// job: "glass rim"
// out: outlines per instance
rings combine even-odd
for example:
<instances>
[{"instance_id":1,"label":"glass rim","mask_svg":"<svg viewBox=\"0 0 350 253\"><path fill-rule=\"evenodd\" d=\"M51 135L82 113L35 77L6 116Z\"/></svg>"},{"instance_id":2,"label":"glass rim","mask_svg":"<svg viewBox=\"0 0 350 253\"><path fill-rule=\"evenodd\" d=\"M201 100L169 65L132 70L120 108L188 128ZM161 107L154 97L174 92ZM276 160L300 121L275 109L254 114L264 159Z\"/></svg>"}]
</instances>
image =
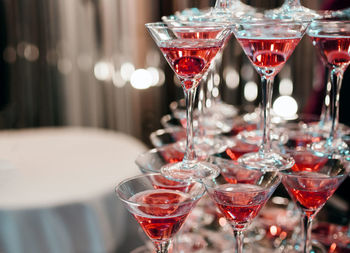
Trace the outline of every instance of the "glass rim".
<instances>
[{"instance_id":1,"label":"glass rim","mask_svg":"<svg viewBox=\"0 0 350 253\"><path fill-rule=\"evenodd\" d=\"M129 205L136 206L155 207L170 206L176 206L183 205L189 203L191 203L197 200L198 200L205 194L206 190L205 186L201 183L197 181L193 181L194 184L200 185L203 189L193 196L192 194L180 191L181 190L175 190L171 189L171 191L182 193L190 195L190 199L180 202L176 203L158 204L150 204L140 203L135 201L131 201L122 197L121 194L120 190L121 186L130 181L135 180L141 178L150 178L153 176L160 176L165 177L160 173L145 173L147 174L143 174L128 178L123 180L115 187L115 191L119 199L125 203ZM159 190L168 190L170 189L157 189Z\"/></svg>"},{"instance_id":2,"label":"glass rim","mask_svg":"<svg viewBox=\"0 0 350 253\"><path fill-rule=\"evenodd\" d=\"M349 168L345 168L345 172L347 173L335 175L334 176L323 173L318 173L316 170L316 173L329 176L330 177L324 178L326 177L318 177L312 176L314 177L307 176L311 173L313 173L313 171L294 171L297 172L308 172L307 175L302 175L291 173L290 174L291 168L286 170L280 171L280 173L284 176L290 177L303 179L320 180L328 180L345 177L349 175ZM293 170L292 172L294 172Z\"/></svg>"},{"instance_id":3,"label":"glass rim","mask_svg":"<svg viewBox=\"0 0 350 253\"><path fill-rule=\"evenodd\" d=\"M177 22L185 25L181 25L181 26L161 21L155 22L146 23L145 26L148 28L157 28L172 29L176 28L177 29L182 29L184 30L197 28L204 29L226 29L230 28L231 29L233 25L231 22L224 22L226 21L218 22L210 21L206 22L202 21L197 22L187 21L178 21L174 20L173 22Z\"/></svg>"},{"instance_id":4,"label":"glass rim","mask_svg":"<svg viewBox=\"0 0 350 253\"><path fill-rule=\"evenodd\" d=\"M311 23L311 20L307 20L291 19L283 19L263 18L256 18L248 19L242 18L238 18L236 19L232 19L232 23L233 21L235 25L242 25L246 24L253 25L260 25L279 24L285 25L300 24L304 24L306 25Z\"/></svg>"},{"instance_id":5,"label":"glass rim","mask_svg":"<svg viewBox=\"0 0 350 253\"><path fill-rule=\"evenodd\" d=\"M316 18L311 21L311 24L341 24L350 25L350 21L349 19L345 19L341 20L343 19L331 18Z\"/></svg>"},{"instance_id":6,"label":"glass rim","mask_svg":"<svg viewBox=\"0 0 350 253\"><path fill-rule=\"evenodd\" d=\"M146 157L149 155L157 154L158 153L163 150L166 150L166 148L171 147L177 147L181 142L182 141L178 141L176 142L167 144L159 147L155 147L147 150L143 152L138 155L137 156L134 162L135 162L136 165L140 167L143 167L139 165L141 164L137 162L140 160L139 159ZM156 132L164 129L158 129L158 130L154 132ZM178 151L180 151L181 152L183 150L178 149ZM156 173L158 172L154 172L152 173ZM166 164L168 164L167 162ZM151 171L150 169L149 171Z\"/></svg>"},{"instance_id":7,"label":"glass rim","mask_svg":"<svg viewBox=\"0 0 350 253\"><path fill-rule=\"evenodd\" d=\"M279 173L279 171L275 171L276 173L276 177L278 177L279 178L275 182L268 186L262 186L257 184L245 183L231 183L226 181L226 178L224 183L217 184L215 183L215 179L209 179L203 180L203 183L206 189L211 189L219 192L238 193L242 193L247 192L251 193L264 191L273 189L273 188L278 186L281 182L281 177L282 177ZM219 190L218 191L217 186L224 185L226 184L229 185L247 185L258 186L262 188L263 189L244 189L240 190L240 189L233 191L221 189ZM207 182L211 182L211 184L209 183ZM263 170L260 171L263 172Z\"/></svg>"}]
</instances>

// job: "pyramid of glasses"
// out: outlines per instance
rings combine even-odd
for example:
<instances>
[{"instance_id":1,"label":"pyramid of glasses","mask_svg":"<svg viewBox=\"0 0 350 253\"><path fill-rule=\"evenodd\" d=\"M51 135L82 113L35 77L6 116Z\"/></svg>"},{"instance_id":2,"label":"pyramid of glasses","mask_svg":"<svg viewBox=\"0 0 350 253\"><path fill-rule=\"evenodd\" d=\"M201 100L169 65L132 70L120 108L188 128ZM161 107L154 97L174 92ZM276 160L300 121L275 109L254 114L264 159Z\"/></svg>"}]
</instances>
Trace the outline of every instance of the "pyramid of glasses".
<instances>
[{"instance_id":1,"label":"pyramid of glasses","mask_svg":"<svg viewBox=\"0 0 350 253\"><path fill-rule=\"evenodd\" d=\"M152 133L150 139L155 148L139 155L135 161L143 175L125 180L117 186L117 195L136 219L145 233L152 242L157 252L166 252L170 249L181 252L201 250L205 252L225 252L233 247L239 252L246 248L253 252L266 252L273 249L260 248L252 242L276 233L271 230L260 231L256 225L257 232L246 232L282 181L294 204L301 213L303 240L282 240L278 246L274 240L273 247L290 252L311 252L313 246L310 239L312 220L348 175L350 170L349 148L343 135L350 132L346 126L338 127L339 92L344 72L350 63L350 21L345 20L349 11L313 11L302 6L299 1L286 0L281 8L261 12L260 10L236 0L217 0L214 8L204 10L188 9L163 18L163 22L147 23L146 27L154 41L181 83L184 93L184 101L174 101L170 107L173 114L164 116L160 121L164 127ZM272 129L271 108L273 82L305 34L306 33L321 55L326 67L330 69L332 85L329 110L325 110L321 120L300 117L294 122L279 121ZM262 98L261 108L253 113L239 116L236 107L223 103L219 94L213 95L212 76L220 65L224 48L229 43L233 33L243 51L261 78ZM206 86L199 91L198 108L194 108L198 86ZM249 235L250 246L244 245L244 234ZM232 242L226 235L231 233L236 239ZM284 232L279 231L280 239Z\"/></svg>"}]
</instances>

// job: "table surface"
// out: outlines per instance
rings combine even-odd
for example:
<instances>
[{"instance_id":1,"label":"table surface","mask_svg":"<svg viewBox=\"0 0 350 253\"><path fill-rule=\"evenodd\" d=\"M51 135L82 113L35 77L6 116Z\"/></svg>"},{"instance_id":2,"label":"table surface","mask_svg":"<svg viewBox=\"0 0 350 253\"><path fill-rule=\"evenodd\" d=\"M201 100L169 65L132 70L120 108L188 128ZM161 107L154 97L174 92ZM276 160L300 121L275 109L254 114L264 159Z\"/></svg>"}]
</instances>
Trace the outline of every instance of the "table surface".
<instances>
[{"instance_id":1,"label":"table surface","mask_svg":"<svg viewBox=\"0 0 350 253\"><path fill-rule=\"evenodd\" d=\"M89 128L45 128L41 129L13 130L0 132L0 209L23 209L54 206L97 198L102 195L112 191L121 180L139 173L134 161L138 154L145 151L146 147L136 139L124 134L105 130Z\"/></svg>"}]
</instances>

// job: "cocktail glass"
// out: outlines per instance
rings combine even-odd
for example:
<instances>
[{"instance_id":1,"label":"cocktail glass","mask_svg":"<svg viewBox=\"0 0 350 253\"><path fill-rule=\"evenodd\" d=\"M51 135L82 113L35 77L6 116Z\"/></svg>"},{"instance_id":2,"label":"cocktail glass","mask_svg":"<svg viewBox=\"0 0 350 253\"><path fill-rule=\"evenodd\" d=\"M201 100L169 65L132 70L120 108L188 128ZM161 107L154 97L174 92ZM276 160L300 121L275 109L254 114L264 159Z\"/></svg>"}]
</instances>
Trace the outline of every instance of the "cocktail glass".
<instances>
[{"instance_id":1,"label":"cocktail glass","mask_svg":"<svg viewBox=\"0 0 350 253\"><path fill-rule=\"evenodd\" d=\"M219 158L213 158L213 162L217 164L222 169L222 176L210 180L205 178L203 181L209 195L231 226L233 230L235 238L235 247L237 253L243 253L243 233L252 221L258 214L272 194L280 182L280 175L277 170L272 170L268 171L249 169L243 167L237 162Z\"/></svg>"},{"instance_id":2,"label":"cocktail glass","mask_svg":"<svg viewBox=\"0 0 350 253\"><path fill-rule=\"evenodd\" d=\"M187 134L186 143L186 150L184 158L182 162L163 166L162 173L166 176L178 180L190 180L217 176L219 171L208 163L197 161L194 148L193 135L193 117L192 119L193 104L197 87L201 79L208 69L212 61L232 32L232 27L222 23L204 23L192 25L175 26L159 22L146 24L146 26L149 32L171 67L181 81L185 96L187 110L186 113Z\"/></svg>"},{"instance_id":3,"label":"cocktail glass","mask_svg":"<svg viewBox=\"0 0 350 253\"><path fill-rule=\"evenodd\" d=\"M186 189L185 191L166 189L159 187L154 177L162 177L162 174L146 174L123 180L116 188L117 195L122 201L130 212L135 218L145 233L153 243L157 253L164 253L168 252L171 241L174 236L180 229L190 212L205 192L205 187L200 183L196 182L192 183L191 187Z\"/></svg>"},{"instance_id":4,"label":"cocktail glass","mask_svg":"<svg viewBox=\"0 0 350 253\"><path fill-rule=\"evenodd\" d=\"M322 142L316 143L313 145L313 149L322 153L349 153L349 148L337 133L339 122L339 104L340 90L344 72L350 64L350 20L345 20L347 21L328 19L314 19L311 23L308 29L307 34L312 40L313 45L317 48L320 55L323 61L326 62L331 73L331 95L330 110L331 126L327 140Z\"/></svg>"},{"instance_id":5,"label":"cocktail glass","mask_svg":"<svg viewBox=\"0 0 350 253\"><path fill-rule=\"evenodd\" d=\"M295 142L287 142L282 148L283 152L289 153L295 159L295 165L289 169L281 171L282 181L289 194L298 208L302 213L302 235L304 240L303 245L303 252L306 253L310 252L311 248L311 231L312 221L316 215L327 201L333 194L337 188L349 173L350 165L349 159L339 156L320 155L320 153L316 153L306 147Z\"/></svg>"},{"instance_id":6,"label":"cocktail glass","mask_svg":"<svg viewBox=\"0 0 350 253\"><path fill-rule=\"evenodd\" d=\"M247 20L239 20L234 28L234 34L251 62L261 77L262 93L263 126L262 143L258 152L244 155L239 160L241 164L248 167L261 169L266 168L284 169L293 165L294 161L289 155L282 155L276 152L272 151L271 145L270 126L271 119L270 114L272 95L272 89L274 78L283 67L285 63L291 55L303 36L309 23L301 21L273 20L265 18L251 21Z\"/></svg>"}]
</instances>

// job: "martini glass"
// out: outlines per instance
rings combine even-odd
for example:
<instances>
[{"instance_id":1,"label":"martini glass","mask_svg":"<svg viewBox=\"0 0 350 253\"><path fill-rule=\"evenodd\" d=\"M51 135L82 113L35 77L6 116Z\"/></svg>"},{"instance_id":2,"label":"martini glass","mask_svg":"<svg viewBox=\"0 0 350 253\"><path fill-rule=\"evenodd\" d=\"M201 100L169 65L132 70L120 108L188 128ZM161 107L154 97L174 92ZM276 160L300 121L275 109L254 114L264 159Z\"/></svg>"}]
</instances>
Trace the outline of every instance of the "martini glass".
<instances>
[{"instance_id":1,"label":"martini glass","mask_svg":"<svg viewBox=\"0 0 350 253\"><path fill-rule=\"evenodd\" d=\"M305 147L296 145L296 143L290 143L284 146L284 151L291 154L294 158L295 164L292 168L281 171L282 178L282 182L294 202L302 213L302 220L303 252L306 253L310 252L311 248L311 232L312 222L314 218L326 202L334 193L339 186L349 173L350 165L349 161L339 156L320 156L320 153L314 153Z\"/></svg>"},{"instance_id":2,"label":"martini glass","mask_svg":"<svg viewBox=\"0 0 350 253\"><path fill-rule=\"evenodd\" d=\"M272 170L268 171L249 169L241 166L238 162L219 158L213 158L215 163L222 169L222 176L216 178L211 180L207 179L203 180L206 188L209 195L223 215L232 227L235 238L235 247L237 253L243 253L243 232L246 231L251 222L258 214L272 194L280 182L280 176L277 170Z\"/></svg>"},{"instance_id":3,"label":"martini glass","mask_svg":"<svg viewBox=\"0 0 350 253\"><path fill-rule=\"evenodd\" d=\"M180 80L184 91L186 103L186 149L184 158L182 162L166 165L162 169L162 173L167 177L177 180L191 180L217 176L219 172L216 167L211 166L211 164L197 161L194 147L193 136L193 116L192 118L193 105L197 88L201 79L208 69L212 61L232 32L230 26L219 23L204 23L192 25L175 26L159 22L146 24L148 30L167 61Z\"/></svg>"},{"instance_id":4,"label":"martini glass","mask_svg":"<svg viewBox=\"0 0 350 253\"><path fill-rule=\"evenodd\" d=\"M313 45L317 48L324 62L326 62L331 72L331 97L330 109L331 127L327 140L322 142L316 143L312 146L314 150L324 153L349 153L348 147L346 144L337 133L339 121L339 104L340 90L344 73L350 63L350 20L345 21L329 19L316 19L311 22L307 32L312 41Z\"/></svg>"},{"instance_id":5,"label":"martini glass","mask_svg":"<svg viewBox=\"0 0 350 253\"><path fill-rule=\"evenodd\" d=\"M252 168L265 169L271 168L282 169L292 166L294 162L292 158L287 155L282 155L272 151L271 145L270 126L271 119L270 114L272 95L272 87L274 78L283 67L285 63L291 55L306 31L309 22L263 19L250 21L240 20L235 27L234 33L245 53L257 71L261 78L262 92L262 101L263 123L262 143L260 147L259 152L247 154L243 156L239 159L242 165Z\"/></svg>"},{"instance_id":6,"label":"martini glass","mask_svg":"<svg viewBox=\"0 0 350 253\"><path fill-rule=\"evenodd\" d=\"M146 174L127 179L121 182L116 189L117 196L122 200L126 207L135 218L145 233L153 243L157 253L167 253L172 239L182 226L190 212L205 192L204 186L200 183L193 183L192 186L185 191L166 189L159 187L154 179L155 176L161 177L161 174Z\"/></svg>"}]
</instances>

